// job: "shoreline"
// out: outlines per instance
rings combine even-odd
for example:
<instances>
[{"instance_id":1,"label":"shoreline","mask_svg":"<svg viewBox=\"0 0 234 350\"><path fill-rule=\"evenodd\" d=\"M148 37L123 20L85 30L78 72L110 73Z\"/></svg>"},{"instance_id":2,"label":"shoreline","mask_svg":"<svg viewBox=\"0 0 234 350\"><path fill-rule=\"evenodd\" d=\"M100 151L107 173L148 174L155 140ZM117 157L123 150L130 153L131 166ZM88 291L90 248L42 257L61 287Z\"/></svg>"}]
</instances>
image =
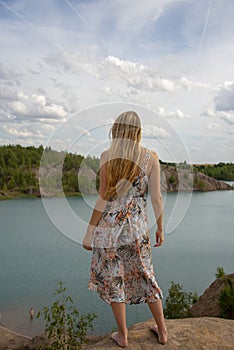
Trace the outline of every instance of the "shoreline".
<instances>
[{"instance_id":1,"label":"shoreline","mask_svg":"<svg viewBox=\"0 0 234 350\"><path fill-rule=\"evenodd\" d=\"M6 195L0 195L0 201L10 200L17 199L51 199L69 197L82 197L83 194L76 192L78 193L64 193L64 195L52 196L43 196L36 194L24 194ZM191 191L181 190L180 191L176 190L170 190L166 191L162 190L162 193L166 192L167 193L177 193L175 192L191 193L189 192L195 193L200 192L198 193L217 192L230 191L234 190L234 185L232 185L227 182L226 182L230 187L231 188L219 189L203 190L199 190L195 189ZM97 193L83 193L86 195L94 195Z\"/></svg>"},{"instance_id":2,"label":"shoreline","mask_svg":"<svg viewBox=\"0 0 234 350\"><path fill-rule=\"evenodd\" d=\"M78 197L82 196L82 194L77 192L78 193L65 193L64 195L58 196L43 196L36 194L23 194L7 195L0 195L0 201L16 199L40 199L44 198L49 199L59 198L70 197Z\"/></svg>"},{"instance_id":3,"label":"shoreline","mask_svg":"<svg viewBox=\"0 0 234 350\"><path fill-rule=\"evenodd\" d=\"M34 337L30 337L26 335L16 332L6 327L2 324L0 324L0 333L5 332L7 334L14 335L12 336L18 337L29 340L32 340L33 338ZM2 334L1 335L2 337Z\"/></svg>"},{"instance_id":4,"label":"shoreline","mask_svg":"<svg viewBox=\"0 0 234 350\"><path fill-rule=\"evenodd\" d=\"M8 350L9 349L18 349L25 348L25 346L27 346L32 343L33 339L34 338L29 337L19 333L13 331L1 325L0 326L0 349Z\"/></svg>"}]
</instances>

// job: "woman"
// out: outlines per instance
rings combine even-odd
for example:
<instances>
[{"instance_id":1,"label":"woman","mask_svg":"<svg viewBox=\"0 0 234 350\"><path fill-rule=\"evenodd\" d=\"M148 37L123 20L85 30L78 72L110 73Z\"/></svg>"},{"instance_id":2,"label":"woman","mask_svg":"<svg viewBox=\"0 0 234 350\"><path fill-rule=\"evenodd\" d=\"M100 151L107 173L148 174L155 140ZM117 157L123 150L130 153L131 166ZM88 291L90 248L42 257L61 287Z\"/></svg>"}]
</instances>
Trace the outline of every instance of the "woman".
<instances>
[{"instance_id":1,"label":"woman","mask_svg":"<svg viewBox=\"0 0 234 350\"><path fill-rule=\"evenodd\" d=\"M147 302L157 325L150 329L157 334L159 342L163 344L167 343L167 332L164 319L161 299L162 293L156 281L153 269L151 253L149 227L147 213L147 205L145 195L148 183L151 191L151 199L157 223L156 240L155 248L161 246L164 240L162 221L163 217L163 204L160 189L160 167L157 154L140 146L141 134L141 124L138 115L131 110L120 115L115 121L111 129L112 139L110 148L101 154L100 165L100 185L99 196L89 223L87 231L83 241L83 247L88 250L93 250L89 285L89 289L97 291L102 299L110 304L118 326L118 332L112 333L111 337L119 346L124 347L128 345L126 321L126 304L137 304L143 302Z\"/></svg>"}]
</instances>

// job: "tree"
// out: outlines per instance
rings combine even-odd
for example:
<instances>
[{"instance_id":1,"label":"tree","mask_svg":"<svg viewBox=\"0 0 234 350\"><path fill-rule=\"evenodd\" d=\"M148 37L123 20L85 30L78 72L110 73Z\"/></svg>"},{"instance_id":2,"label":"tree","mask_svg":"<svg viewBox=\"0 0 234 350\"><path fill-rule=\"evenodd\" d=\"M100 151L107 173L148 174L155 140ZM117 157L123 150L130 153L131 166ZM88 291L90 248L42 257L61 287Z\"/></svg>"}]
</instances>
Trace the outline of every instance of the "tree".
<instances>
[{"instance_id":1,"label":"tree","mask_svg":"<svg viewBox=\"0 0 234 350\"><path fill-rule=\"evenodd\" d=\"M216 278L221 278L224 280L225 286L220 293L218 298L218 302L221 309L221 317L229 319L234 319L234 286L232 280L229 278L227 278L223 267L219 266L217 266L215 277L216 275Z\"/></svg>"},{"instance_id":2,"label":"tree","mask_svg":"<svg viewBox=\"0 0 234 350\"><path fill-rule=\"evenodd\" d=\"M165 302L164 312L165 318L173 319L178 318L182 318L191 317L192 315L190 309L193 303L197 301L197 294L195 293L188 292L184 291L183 286L172 281L169 290L169 294Z\"/></svg>"},{"instance_id":3,"label":"tree","mask_svg":"<svg viewBox=\"0 0 234 350\"><path fill-rule=\"evenodd\" d=\"M224 268L220 266L217 266L216 273L215 274L216 278L224 278L225 276Z\"/></svg>"},{"instance_id":4,"label":"tree","mask_svg":"<svg viewBox=\"0 0 234 350\"><path fill-rule=\"evenodd\" d=\"M73 299L65 294L66 289L63 284L60 280L58 289L55 291L54 295L59 297L54 302L51 307L44 307L42 311L37 314L37 318L43 315L46 322L45 331L49 341L49 344L45 346L47 350L80 350L83 344L87 343L86 335L89 328L93 329L93 320L97 317L94 313L90 313L82 316L74 305ZM45 348L42 345L41 348Z\"/></svg>"},{"instance_id":5,"label":"tree","mask_svg":"<svg viewBox=\"0 0 234 350\"><path fill-rule=\"evenodd\" d=\"M221 317L229 319L234 319L234 286L232 281L230 278L226 278L225 281L225 285L224 289L220 292L218 301L221 308Z\"/></svg>"}]
</instances>

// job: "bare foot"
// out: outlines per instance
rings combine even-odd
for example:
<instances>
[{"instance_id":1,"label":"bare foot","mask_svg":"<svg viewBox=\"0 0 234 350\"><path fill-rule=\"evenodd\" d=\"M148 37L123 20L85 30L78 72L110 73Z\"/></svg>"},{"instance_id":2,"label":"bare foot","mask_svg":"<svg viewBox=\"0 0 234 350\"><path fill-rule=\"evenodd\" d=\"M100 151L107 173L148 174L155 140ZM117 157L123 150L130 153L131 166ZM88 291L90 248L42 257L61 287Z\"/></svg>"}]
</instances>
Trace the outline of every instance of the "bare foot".
<instances>
[{"instance_id":1,"label":"bare foot","mask_svg":"<svg viewBox=\"0 0 234 350\"><path fill-rule=\"evenodd\" d=\"M114 341L121 347L127 347L128 343L128 342L127 338L126 338L120 334L118 333L120 332L115 332L111 334L110 338Z\"/></svg>"},{"instance_id":2,"label":"bare foot","mask_svg":"<svg viewBox=\"0 0 234 350\"><path fill-rule=\"evenodd\" d=\"M154 326L149 329L157 336L158 340L159 343L164 345L165 344L166 344L168 340L167 337L167 330L165 329L166 330L162 332L161 330L160 332L157 326Z\"/></svg>"}]
</instances>

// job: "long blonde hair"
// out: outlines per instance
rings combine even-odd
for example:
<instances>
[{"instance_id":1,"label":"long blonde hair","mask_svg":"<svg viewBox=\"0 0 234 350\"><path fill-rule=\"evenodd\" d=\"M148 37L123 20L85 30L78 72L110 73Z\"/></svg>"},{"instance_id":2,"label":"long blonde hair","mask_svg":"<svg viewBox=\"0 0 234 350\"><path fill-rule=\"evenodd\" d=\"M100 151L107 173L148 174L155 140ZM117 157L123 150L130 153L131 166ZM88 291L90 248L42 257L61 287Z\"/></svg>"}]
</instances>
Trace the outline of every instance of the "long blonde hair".
<instances>
[{"instance_id":1,"label":"long blonde hair","mask_svg":"<svg viewBox=\"0 0 234 350\"><path fill-rule=\"evenodd\" d=\"M111 146L108 153L107 174L107 187L106 198L114 198L120 195L125 195L130 188L135 177L139 175L140 171L141 145L140 147L141 133L141 124L140 119L136 112L132 111L128 111L119 115L115 121L110 131L112 138Z\"/></svg>"}]
</instances>

